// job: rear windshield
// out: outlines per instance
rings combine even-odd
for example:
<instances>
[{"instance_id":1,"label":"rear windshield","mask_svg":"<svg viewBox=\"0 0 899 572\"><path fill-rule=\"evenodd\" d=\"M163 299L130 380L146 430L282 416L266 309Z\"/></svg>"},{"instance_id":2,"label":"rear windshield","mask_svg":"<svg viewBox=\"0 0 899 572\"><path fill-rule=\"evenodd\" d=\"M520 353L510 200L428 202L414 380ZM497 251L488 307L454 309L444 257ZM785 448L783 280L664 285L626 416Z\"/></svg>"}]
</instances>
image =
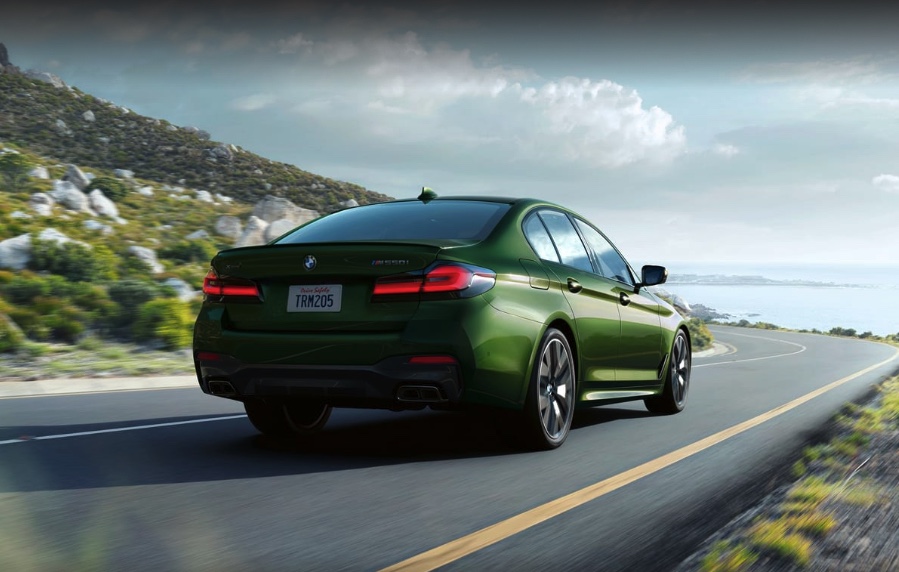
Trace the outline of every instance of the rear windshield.
<instances>
[{"instance_id":1,"label":"rear windshield","mask_svg":"<svg viewBox=\"0 0 899 572\"><path fill-rule=\"evenodd\" d=\"M488 236L502 216L509 210L510 205L501 203L474 201L433 200L427 203L418 201L382 203L351 208L317 219L276 241L276 244L394 240L482 240Z\"/></svg>"}]
</instances>

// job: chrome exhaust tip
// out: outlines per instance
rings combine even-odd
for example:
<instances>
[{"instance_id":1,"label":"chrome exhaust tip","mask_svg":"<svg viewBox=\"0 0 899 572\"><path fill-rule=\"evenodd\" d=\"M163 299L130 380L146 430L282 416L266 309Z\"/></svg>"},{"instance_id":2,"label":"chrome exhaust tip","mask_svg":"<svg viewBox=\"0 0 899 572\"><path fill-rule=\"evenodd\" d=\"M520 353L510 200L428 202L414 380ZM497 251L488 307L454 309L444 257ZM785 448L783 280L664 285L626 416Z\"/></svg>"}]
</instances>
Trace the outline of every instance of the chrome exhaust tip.
<instances>
[{"instance_id":1,"label":"chrome exhaust tip","mask_svg":"<svg viewBox=\"0 0 899 572\"><path fill-rule=\"evenodd\" d=\"M221 380L208 381L209 393L216 396L222 396L227 397L236 396L237 392L230 382Z\"/></svg>"},{"instance_id":2,"label":"chrome exhaust tip","mask_svg":"<svg viewBox=\"0 0 899 572\"><path fill-rule=\"evenodd\" d=\"M398 388L397 393L397 400L404 402L429 403L442 403L448 401L442 394L437 387L431 386L404 385Z\"/></svg>"}]
</instances>

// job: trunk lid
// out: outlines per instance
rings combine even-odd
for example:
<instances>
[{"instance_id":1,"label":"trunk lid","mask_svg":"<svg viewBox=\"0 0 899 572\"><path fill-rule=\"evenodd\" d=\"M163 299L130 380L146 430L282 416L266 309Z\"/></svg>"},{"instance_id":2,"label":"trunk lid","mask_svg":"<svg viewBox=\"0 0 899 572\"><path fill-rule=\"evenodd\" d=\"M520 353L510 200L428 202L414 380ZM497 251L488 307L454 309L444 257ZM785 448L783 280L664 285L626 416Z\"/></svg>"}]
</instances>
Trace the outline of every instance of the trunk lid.
<instances>
[{"instance_id":1,"label":"trunk lid","mask_svg":"<svg viewBox=\"0 0 899 572\"><path fill-rule=\"evenodd\" d=\"M220 252L213 260L212 266L222 279L235 278L254 281L259 287L262 301L225 301L228 329L265 332L385 332L402 330L418 309L418 299L373 303L371 299L375 282L379 277L421 270L435 261L442 248L440 244L361 242L319 244L283 244L233 249Z\"/></svg>"}]
</instances>

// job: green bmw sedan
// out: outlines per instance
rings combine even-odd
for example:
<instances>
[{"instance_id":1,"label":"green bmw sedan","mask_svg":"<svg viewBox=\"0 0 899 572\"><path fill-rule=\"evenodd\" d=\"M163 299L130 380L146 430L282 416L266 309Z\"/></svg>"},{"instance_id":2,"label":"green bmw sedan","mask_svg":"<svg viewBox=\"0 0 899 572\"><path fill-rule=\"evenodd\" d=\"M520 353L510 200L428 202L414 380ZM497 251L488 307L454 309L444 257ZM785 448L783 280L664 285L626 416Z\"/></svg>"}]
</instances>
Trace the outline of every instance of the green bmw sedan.
<instances>
[{"instance_id":1,"label":"green bmw sedan","mask_svg":"<svg viewBox=\"0 0 899 572\"><path fill-rule=\"evenodd\" d=\"M502 432L529 449L553 449L566 441L577 408L640 399L652 413L677 413L685 407L691 371L691 340L683 318L648 287L666 282L666 268L647 265L638 277L612 243L593 224L567 208L542 200L486 197L439 197L426 188L418 198L353 207L312 220L265 245L222 250L213 259L203 287L205 298L194 328L193 354L200 388L207 394L242 401L250 421L261 433L280 438L296 438L321 430L334 407L405 409L473 409L490 412Z\"/></svg>"}]
</instances>

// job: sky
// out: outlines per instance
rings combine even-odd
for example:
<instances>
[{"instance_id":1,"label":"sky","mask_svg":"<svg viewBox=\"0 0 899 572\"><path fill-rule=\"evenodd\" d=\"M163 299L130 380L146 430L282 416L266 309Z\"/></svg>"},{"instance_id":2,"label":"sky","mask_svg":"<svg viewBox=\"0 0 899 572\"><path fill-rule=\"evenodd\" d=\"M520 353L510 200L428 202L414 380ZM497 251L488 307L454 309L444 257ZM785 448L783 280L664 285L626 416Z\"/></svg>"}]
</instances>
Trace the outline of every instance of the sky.
<instances>
[{"instance_id":1,"label":"sky","mask_svg":"<svg viewBox=\"0 0 899 572\"><path fill-rule=\"evenodd\" d=\"M52 2L33 0L0 10L0 36L14 65L54 73L70 85L148 116L207 130L214 140L398 198L415 197L424 185L443 195L527 196L551 200L576 210L603 230L633 264L678 262L899 263L899 115L899 10L888 3L805 4L748 0L737 8L718 1L517 2L351 0L335 2L221 0L212 4L163 0Z\"/></svg>"}]
</instances>

